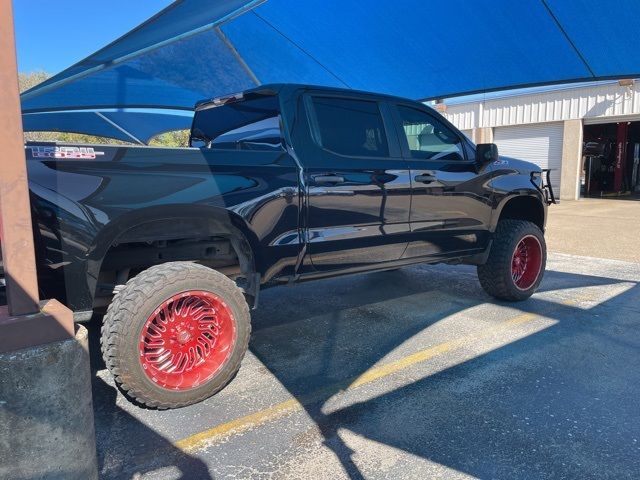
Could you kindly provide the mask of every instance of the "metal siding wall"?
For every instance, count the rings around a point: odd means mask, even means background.
[[[409,125],[405,125],[404,128],[407,138],[409,145],[410,149],[420,150],[419,142],[418,137],[426,125],[414,124]]]
[[[533,162],[543,168],[549,168],[553,169],[551,176],[554,192],[559,196],[563,143],[563,123],[547,123],[545,124],[504,127],[494,128],[494,141],[498,146],[500,155]]]
[[[468,129],[480,127],[496,127],[561,121],[584,118],[588,121],[605,120],[610,117],[629,116],[640,117],[640,81],[631,87],[622,87],[615,83],[570,88],[542,93],[517,95],[477,102],[448,105],[445,116],[460,129]]]
[[[477,121],[479,117],[480,109],[479,105],[475,105],[471,110],[461,109],[452,108],[451,112],[449,107],[443,115],[460,130],[470,130],[476,127]]]

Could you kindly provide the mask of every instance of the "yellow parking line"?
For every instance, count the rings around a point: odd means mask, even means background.
[[[480,333],[475,333],[446,342],[442,343],[402,358],[394,362],[376,367],[371,368],[358,377],[350,384],[350,388],[355,388],[388,376],[405,369],[461,347],[471,341],[481,339],[507,329],[515,325],[529,322],[538,316],[530,313],[524,313],[498,326],[491,328]]]
[[[384,365],[373,367],[357,377],[324,387],[298,399],[291,399],[259,411],[216,426],[212,428],[187,437],[174,443],[175,447],[185,452],[191,452],[202,448],[226,436],[246,431],[290,414],[304,409],[304,405],[308,405],[323,399],[328,393],[354,389],[386,377],[415,365],[452,351],[470,342],[485,338],[515,326],[527,323],[535,319],[538,315],[530,313],[523,313],[495,327],[436,345]]]
[[[197,450],[217,438],[221,438],[231,433],[239,433],[302,409],[302,404],[296,399],[291,399],[260,411],[222,424],[178,441],[174,444],[177,448],[185,452]]]

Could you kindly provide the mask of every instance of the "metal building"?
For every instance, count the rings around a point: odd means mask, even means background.
[[[489,95],[478,100],[477,96],[471,101],[450,100],[443,114],[476,143],[493,142],[497,144],[501,154],[534,162],[545,168],[553,168],[552,182],[561,199],[572,200],[584,196],[608,196],[631,195],[640,191],[640,174],[638,167],[640,152],[640,85],[632,80],[622,80],[565,86]]]

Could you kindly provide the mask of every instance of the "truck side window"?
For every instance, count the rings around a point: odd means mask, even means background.
[[[412,158],[430,160],[464,160],[463,146],[459,137],[449,128],[435,118],[425,112],[407,106],[397,106],[402,121],[402,125]]]
[[[281,148],[282,143],[280,125],[280,117],[276,116],[250,123],[224,132],[212,139],[210,148],[217,149],[264,150],[277,150]]]
[[[389,150],[382,117],[377,102],[338,98],[321,97],[312,97],[321,145],[326,149],[338,154],[350,156],[377,157],[389,157]]]
[[[194,119],[190,141],[191,147],[232,150],[245,150],[270,151],[283,149],[282,125],[277,96],[265,95],[257,95],[239,101],[197,110]]]

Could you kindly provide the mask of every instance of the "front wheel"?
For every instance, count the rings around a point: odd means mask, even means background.
[[[487,262],[483,265],[478,266],[477,270],[480,283],[485,291],[496,298],[509,301],[519,301],[527,299],[535,292],[543,278],[546,262],[546,245],[542,231],[533,223],[528,221],[507,219],[499,222],[495,234],[494,239]]]
[[[241,291],[231,279],[209,268],[188,262],[170,262],[147,269],[130,280],[115,296],[104,318],[101,339],[102,353],[106,364],[120,389],[130,398],[143,405],[161,409],[182,407],[201,401],[222,389],[235,375],[247,349],[250,332],[250,318],[248,306]]]

